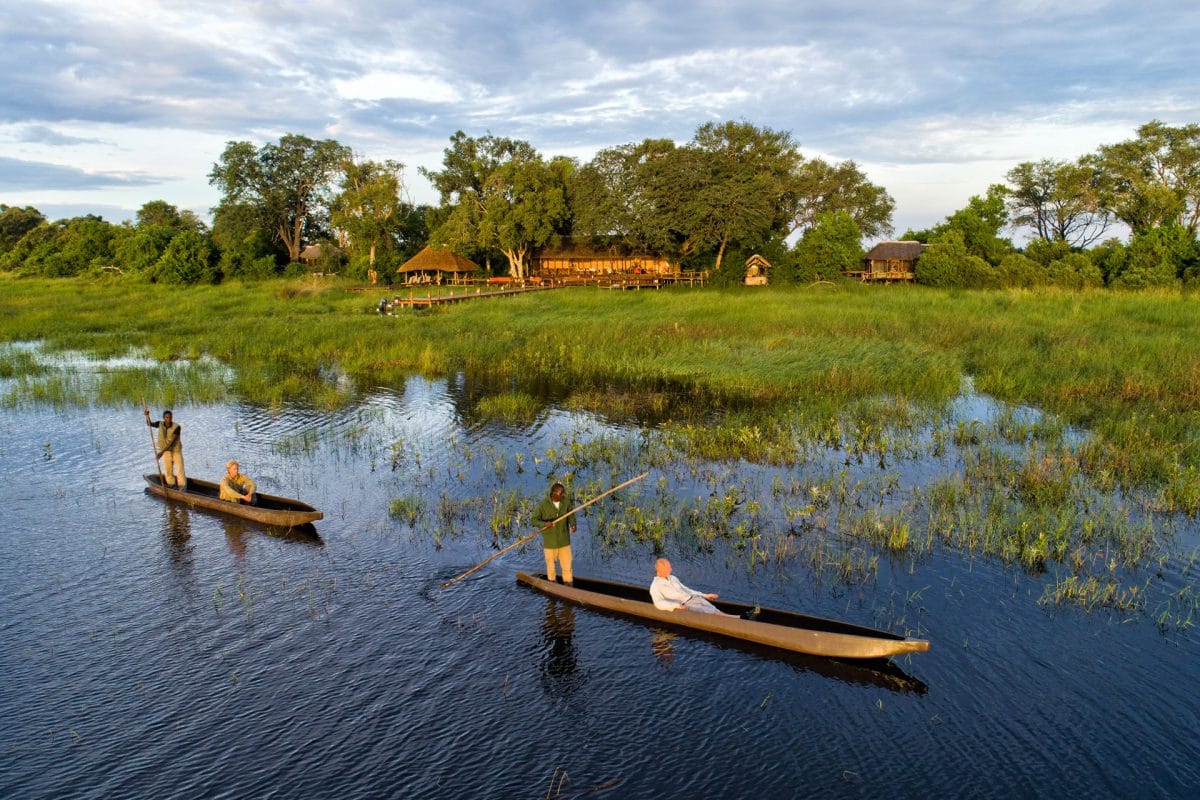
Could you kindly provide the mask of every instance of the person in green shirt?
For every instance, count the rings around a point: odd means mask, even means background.
[[[565,519],[558,519],[571,509],[565,497],[565,488],[562,483],[556,482],[551,487],[548,497],[539,505],[534,514],[534,520],[542,529],[547,581],[556,581],[556,561],[561,567],[565,585],[573,585],[572,558],[569,535],[577,529],[573,516]]]

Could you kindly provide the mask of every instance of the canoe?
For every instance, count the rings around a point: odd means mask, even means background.
[[[740,615],[753,610],[749,605],[721,600],[713,602],[723,612],[739,616],[729,617],[684,610],[664,611],[654,608],[647,587],[575,576],[573,587],[547,581],[544,574],[532,575],[519,571],[516,577],[519,582],[550,595],[586,606],[607,610],[676,627],[683,627],[797,653],[843,659],[883,659],[908,653],[929,651],[929,642],[839,621],[763,607],[754,620],[741,619]]]
[[[185,503],[192,507],[198,507],[231,515],[268,525],[282,527],[297,527],[323,518],[322,512],[301,501],[258,493],[255,506],[219,499],[219,484],[188,477],[186,490],[163,486],[161,476],[157,474],[146,474],[147,491],[164,498]]]

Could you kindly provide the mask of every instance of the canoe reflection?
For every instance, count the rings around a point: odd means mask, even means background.
[[[578,668],[578,655],[573,639],[576,624],[573,604],[548,598],[542,627],[541,656],[539,667],[542,686],[548,696],[569,699],[584,683],[584,675]]]

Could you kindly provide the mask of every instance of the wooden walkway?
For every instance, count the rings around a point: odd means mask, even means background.
[[[491,290],[471,289],[464,287],[460,293],[434,294],[428,293],[424,296],[417,296],[414,290],[410,290],[408,297],[398,296],[389,303],[390,309],[405,308],[427,308],[478,299],[507,296],[546,291],[563,287],[555,285],[547,286],[532,286]]]

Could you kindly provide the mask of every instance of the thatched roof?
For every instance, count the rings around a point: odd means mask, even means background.
[[[468,259],[453,252],[447,247],[426,246],[396,271],[401,273],[414,272],[438,272],[461,273],[478,271],[480,267]]]
[[[757,267],[761,269],[766,269],[772,266],[766,258],[759,254],[753,254],[744,262],[747,268]]]
[[[299,252],[299,259],[302,261],[314,261],[320,258],[321,254],[321,244],[313,244],[305,247]]]
[[[884,241],[874,246],[865,256],[866,260],[881,261],[890,261],[894,260],[905,261],[914,261],[928,246],[916,241]]]

